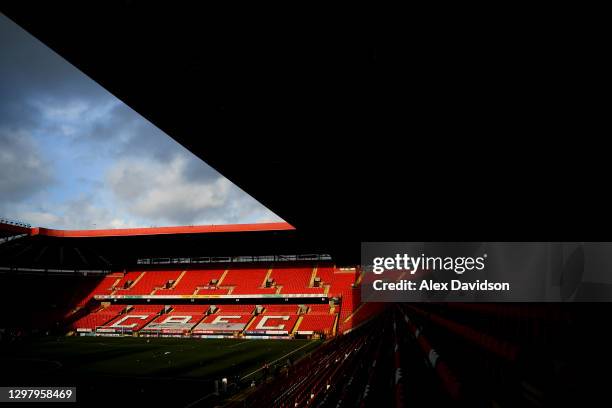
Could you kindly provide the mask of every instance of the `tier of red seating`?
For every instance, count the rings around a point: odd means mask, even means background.
[[[218,312],[235,313],[239,313],[252,314],[256,305],[250,305],[220,305],[216,306]]]
[[[112,305],[105,308],[99,309],[78,320],[72,325],[73,329],[81,331],[88,329],[92,331],[99,328],[103,331],[110,329],[137,331],[145,328],[150,322],[153,326],[165,323],[170,316],[186,316],[191,318],[183,324],[212,323],[219,320],[228,320],[232,323],[245,325],[249,323],[249,327],[244,327],[248,332],[271,331],[280,331],[276,334],[288,334],[295,328],[300,332],[322,332],[332,334],[337,314],[331,313],[329,305],[314,305],[304,310],[298,305],[261,305],[261,311],[260,315],[255,315],[255,305],[222,305],[212,308],[208,305],[180,305],[166,307],[167,313],[162,313],[165,307],[156,305],[152,306],[144,305],[131,306],[119,305]],[[299,317],[302,318],[299,327],[295,327]],[[308,310],[306,314],[298,314],[302,311]],[[224,319],[231,315],[231,319]]]
[[[209,307],[209,305],[177,305],[172,307],[172,313],[187,313],[200,314],[204,314],[208,311]]]
[[[292,331],[298,319],[298,314],[290,314],[287,312],[269,312],[258,315],[249,326],[246,330],[246,333],[266,332],[266,334],[290,334]]]
[[[266,276],[268,275],[268,269],[233,269],[228,271],[227,275],[220,285],[233,287],[231,294],[274,294],[277,290],[273,287],[266,288],[265,285]]]
[[[251,314],[241,314],[237,312],[222,312],[220,313],[212,314],[205,317],[202,321],[202,323],[211,323],[216,320],[217,320],[219,316],[232,316],[231,323],[242,323],[246,324],[251,320],[252,316]]]
[[[179,322],[183,325],[188,325],[193,326],[203,319],[209,308],[209,305],[178,305],[171,307],[169,312],[163,314],[156,318],[151,322],[151,326],[162,325],[171,325]]]
[[[314,278],[317,273],[317,268],[278,268],[272,270],[271,277],[274,281],[276,285],[280,287],[280,293],[291,294],[297,294],[312,293],[321,294],[325,293],[325,288],[322,286],[313,288]]]
[[[92,330],[100,326],[102,326],[116,317],[120,313],[125,309],[126,305],[113,305],[106,308],[100,308],[96,310],[91,313],[86,315],[75,322],[71,325],[73,329],[79,329]]]
[[[128,288],[136,282],[137,282],[137,278],[144,272],[141,271],[132,271],[125,273],[121,279],[110,289],[110,292],[112,292],[116,289],[126,289]]]
[[[116,283],[122,278],[122,274],[116,273],[106,275],[90,293],[85,293],[80,301],[77,302],[77,307],[82,307],[86,305],[94,296],[99,295],[106,295],[111,294]]]
[[[235,294],[239,295],[250,294],[327,294],[331,296],[342,296],[349,291],[359,275],[354,269],[349,271],[336,270],[331,267],[309,267],[238,268],[201,270],[133,271],[125,273],[114,273],[105,277],[93,292],[79,302],[80,307],[96,295],[158,295]],[[319,286],[315,287],[315,278],[320,278]]]
[[[149,295],[154,293],[158,288],[162,288],[170,281],[175,281],[181,273],[181,271],[174,270],[176,271],[156,271],[153,273],[149,273],[143,272],[137,276],[132,285],[124,289],[118,289],[122,294],[135,295]]]
[[[155,293],[160,295],[167,294],[172,294],[193,295],[200,288],[210,287],[213,280],[219,280],[225,271],[221,269],[212,269],[210,270],[193,270],[187,271],[173,287],[168,289],[160,289]],[[227,289],[223,291],[227,294]]]
[[[299,310],[298,309],[298,305],[292,304],[294,305],[269,305],[265,306],[264,310],[264,314],[275,313],[277,313],[298,314]]]
[[[383,311],[387,304],[383,303],[362,303],[349,313],[345,312],[341,313],[339,324],[339,332],[345,333],[359,326],[369,320]]]
[[[331,333],[333,329],[335,322],[336,318],[336,314],[326,314],[328,315],[314,314],[315,315],[305,314],[298,328],[298,332],[323,332],[327,334]]]
[[[126,312],[119,315],[109,322],[102,326],[103,329],[118,329],[123,330],[138,331],[152,321],[162,312],[163,306],[155,305],[150,306],[144,305],[137,305],[130,309]]]

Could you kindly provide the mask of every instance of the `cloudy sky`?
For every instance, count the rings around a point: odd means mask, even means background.
[[[187,225],[281,221],[278,217],[173,140],[45,46],[0,14],[0,216],[44,227],[69,229],[82,228],[117,228],[143,226]]]

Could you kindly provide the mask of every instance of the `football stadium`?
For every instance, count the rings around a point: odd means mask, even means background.
[[[219,407],[346,406],[561,406],[575,399],[578,382],[566,369],[588,367],[589,362],[581,358],[586,316],[597,319],[593,308],[572,308],[546,304],[404,303],[361,302],[362,271],[359,265],[337,265],[329,254],[301,251],[309,246],[297,238],[295,229],[286,223],[100,230],[51,230],[3,220],[1,254],[4,264],[1,275],[3,322],[0,333],[3,382],[33,386],[74,386],[78,391],[77,402],[86,405],[151,405]],[[172,256],[197,250],[197,258]],[[270,255],[281,247],[283,255]]]
[[[109,402],[121,395],[125,401],[132,397],[120,385],[133,376],[140,394],[134,403],[164,399],[156,390],[165,381],[179,384],[180,390],[168,397],[176,404],[210,406],[232,397],[249,406],[285,405],[290,401],[309,402],[314,387],[322,392],[335,382],[332,374],[343,364],[354,364],[366,335],[372,335],[369,322],[385,309],[381,303],[361,303],[359,286],[362,275],[358,267],[337,267],[328,254],[270,255],[280,241],[287,251],[293,242],[294,229],[285,223],[199,227],[180,227],[76,231],[43,229],[3,220],[3,259],[11,259],[11,266],[2,270],[3,287],[14,287],[16,291],[4,297],[7,307],[14,308],[17,301],[31,318],[25,326],[21,312],[2,330],[2,339],[9,345],[2,348],[2,357],[13,376],[26,382],[39,377],[44,383],[78,379],[87,384],[80,398],[87,400],[105,387],[116,389]],[[161,246],[180,240],[178,247],[203,248],[195,258],[154,257],[129,259],[134,247],[124,254],[125,242],[132,241],[144,250],[157,238]],[[257,400],[272,397],[271,393],[253,392],[256,387],[267,386],[272,378],[296,388],[285,395],[275,395],[273,400]],[[294,371],[300,373],[295,384],[287,383],[288,375]],[[313,367],[325,368],[324,375],[313,373]],[[113,266],[125,261],[121,271]],[[43,254],[35,259],[30,251]],[[228,248],[217,252],[218,245]]]
[[[594,157],[583,167],[568,165],[583,150],[579,144],[558,142],[539,151],[531,131],[553,132],[554,122],[543,111],[548,94],[563,108],[589,98],[568,98],[556,87],[573,75],[552,57],[577,52],[587,59],[590,42],[548,40],[531,53],[535,36],[519,37],[515,25],[468,34],[466,26],[445,35],[439,13],[421,29],[411,22],[383,23],[370,8],[295,12],[262,6],[229,9],[124,1],[99,3],[6,1],[0,7],[0,405],[46,402],[54,406],[259,408],[264,407],[457,407],[484,408],[609,406],[612,279],[612,250],[607,186],[607,158]],[[591,121],[560,109],[564,130],[582,136]],[[557,80],[533,79],[535,68]],[[394,32],[395,26],[415,29],[411,34]]]

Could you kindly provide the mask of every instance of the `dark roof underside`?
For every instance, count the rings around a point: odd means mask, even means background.
[[[146,2],[125,2],[92,6],[83,3],[4,2],[0,10],[292,225],[303,240],[313,242],[338,256],[359,261],[359,241],[376,240],[426,241],[431,240],[594,240],[610,238],[612,218],[607,217],[607,193],[600,178],[607,173],[605,160],[587,144],[562,142],[558,134],[586,135],[590,123],[580,116],[589,102],[560,87],[568,54],[589,60],[588,45],[561,40],[538,47],[532,35],[507,35],[491,26],[488,32],[463,30],[449,35],[434,23],[426,28],[401,21],[407,32],[391,32],[391,21],[380,28],[375,11],[293,14],[278,19],[275,10],[230,11],[157,8]],[[582,155],[590,159],[579,167],[572,166],[568,158]],[[535,138],[555,134],[554,141],[536,145]],[[587,237],[583,225],[592,225],[593,231]]]

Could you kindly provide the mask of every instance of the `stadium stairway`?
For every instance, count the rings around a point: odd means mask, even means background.
[[[184,271],[182,271],[178,277],[174,280],[173,281],[171,286],[167,288],[162,286],[160,287],[155,287],[153,291],[152,290],[151,295],[154,295],[160,292],[160,294],[165,291],[172,290],[178,285],[186,273],[185,269]]]
[[[113,288],[112,295],[119,294],[123,291],[128,289],[132,287],[139,282],[142,277],[144,276],[145,272],[130,271],[130,272],[125,273],[123,277],[117,282]]]
[[[302,315],[298,316],[298,317],[294,326],[290,332],[290,333],[293,337],[299,329],[301,325],[304,318],[304,316]]]

